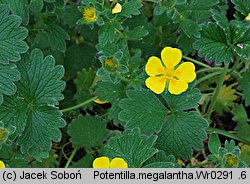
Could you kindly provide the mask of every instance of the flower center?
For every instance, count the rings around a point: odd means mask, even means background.
[[[175,68],[165,68],[164,71],[164,76],[168,79],[170,79],[174,77],[173,75],[175,70],[173,69]]]
[[[92,22],[96,20],[96,18],[97,18],[95,9],[92,7],[89,8],[84,10],[83,15],[84,19],[90,22]]]

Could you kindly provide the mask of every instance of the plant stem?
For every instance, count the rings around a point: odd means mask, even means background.
[[[221,135],[228,137],[232,139],[234,139],[246,144],[250,145],[250,142],[239,137],[235,134],[230,133],[224,130],[219,129],[215,128],[212,128],[210,127],[205,130],[208,130],[206,131],[210,133],[214,132]]]
[[[196,72],[197,74],[205,72],[209,72],[212,71],[210,72],[218,70],[223,70],[223,68],[219,67],[214,67],[210,68],[207,68],[199,70]]]
[[[212,67],[199,61],[192,58],[186,56],[182,56],[184,60],[185,59],[191,61],[196,64],[202,66],[206,68],[212,68]]]
[[[219,80],[216,88],[212,97],[211,103],[210,104],[208,108],[208,110],[206,116],[206,117],[209,121],[212,113],[212,111],[215,105],[217,97],[218,97],[220,91],[224,81],[224,79],[227,73],[229,66],[229,64],[227,64],[224,69]]]
[[[96,99],[97,99],[97,97],[93,97],[93,98],[87,100],[81,103],[71,107],[65,109],[59,110],[63,113],[70,111],[75,110],[81,107],[90,103]]]
[[[71,154],[65,166],[65,168],[68,168],[77,151],[78,149],[79,148],[74,148],[74,149]]]
[[[207,75],[197,80],[196,85],[197,85],[204,81],[208,80],[208,79],[220,74],[221,74],[221,71],[217,71],[219,72],[215,72]]]
[[[240,58],[237,58],[235,63],[228,73],[228,75],[231,75],[235,70],[235,68],[236,70],[239,65],[240,63]]]

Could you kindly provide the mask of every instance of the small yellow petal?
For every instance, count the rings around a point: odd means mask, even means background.
[[[177,78],[184,81],[189,83],[193,81],[196,77],[195,69],[195,65],[193,63],[189,62],[185,62],[183,63],[175,70],[174,75]]]
[[[115,159],[111,160],[110,168],[128,168],[128,164],[126,163],[124,159],[120,158],[113,158]]]
[[[187,82],[180,80],[179,80],[172,78],[169,83],[168,89],[171,94],[178,95],[184,92],[188,89],[188,85]]]
[[[121,12],[122,10],[122,5],[120,3],[116,3],[115,7],[112,9],[112,14],[116,14]]]
[[[83,13],[83,19],[88,22],[95,22],[97,19],[97,15],[96,11],[94,7],[89,7],[91,8],[86,8],[84,9],[82,15]]]
[[[250,12],[247,17],[245,19],[246,21],[250,21]]]
[[[146,79],[146,86],[154,92],[154,93],[159,94],[160,94],[165,90],[166,86],[166,81],[167,81],[166,77],[150,77]]]
[[[108,157],[98,157],[100,158],[96,158],[93,163],[93,168],[110,168],[110,161]]]
[[[100,104],[105,104],[110,102],[107,101],[102,101],[99,99],[94,100],[95,103]]]
[[[167,68],[173,68],[180,62],[182,58],[182,54],[181,50],[180,50],[176,48],[169,47],[165,47],[162,51],[161,54],[161,58],[163,62]]]
[[[158,57],[153,56],[149,58],[145,68],[146,68],[146,73],[150,76],[154,76],[159,75],[164,73],[164,68],[161,61]]]
[[[4,163],[0,160],[0,168],[6,168]]]

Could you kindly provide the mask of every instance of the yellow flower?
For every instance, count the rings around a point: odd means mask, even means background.
[[[6,168],[4,163],[0,160],[0,168]]]
[[[0,141],[6,141],[7,139],[6,135],[8,132],[8,131],[4,129],[0,129]]]
[[[91,8],[86,8],[84,9],[82,15],[83,13],[83,19],[88,22],[95,22],[97,19],[97,15],[96,11],[94,7],[89,7]]]
[[[93,168],[128,168],[128,164],[123,160],[125,159],[119,158],[115,158],[111,160],[111,163],[110,160],[108,157],[98,157],[100,158],[96,158],[93,163]]]
[[[121,12],[122,10],[122,5],[120,3],[116,3],[116,4],[112,10],[112,14],[116,14]]]
[[[250,12],[247,17],[245,19],[246,21],[250,21]]]
[[[178,95],[184,92],[188,89],[188,83],[192,82],[196,77],[195,68],[194,64],[190,62],[185,62],[176,68],[177,64],[178,65],[182,58],[182,52],[178,49],[176,48],[166,47],[162,50],[161,55],[162,62],[158,57],[153,56],[149,58],[147,63],[146,66],[146,72],[149,76],[146,80],[146,86],[150,89],[155,93],[157,94],[161,94],[165,89],[167,84],[168,84],[168,91],[172,94]],[[163,60],[164,66],[162,63]]]
[[[95,103],[100,104],[105,104],[110,102],[107,101],[101,101],[101,100],[97,98],[97,99],[94,100]]]
[[[103,66],[107,69],[111,71],[116,69],[117,67],[118,69],[118,64],[116,64],[116,62],[112,59],[108,59],[103,62]]]

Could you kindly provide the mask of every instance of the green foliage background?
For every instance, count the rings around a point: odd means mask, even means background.
[[[8,167],[92,167],[93,159],[99,156],[107,156],[111,159],[117,157],[124,158],[130,167],[181,167],[177,160],[182,159],[187,167],[202,167],[212,163],[211,167],[246,167],[250,162],[250,136],[249,114],[250,96],[250,71],[249,67],[250,53],[250,22],[245,20],[250,12],[250,0],[170,0],[115,0],[111,2],[107,0],[0,0],[0,160],[4,161]],[[182,95],[172,95],[166,91],[158,96],[145,87],[145,67],[148,58],[153,55],[158,56],[165,45],[182,49],[184,62],[188,60],[196,64],[197,78]],[[87,22],[84,18],[84,9],[94,8],[96,12],[96,20]],[[115,14],[110,13],[117,2],[122,5],[122,12]],[[108,102],[105,105],[92,102],[97,99]],[[197,160],[197,166],[192,163],[193,159]],[[236,146],[235,140],[243,150]],[[225,139],[230,139],[223,144]]]

